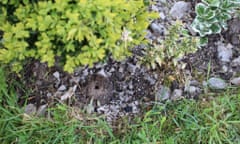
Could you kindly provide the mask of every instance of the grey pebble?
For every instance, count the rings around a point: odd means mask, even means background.
[[[65,91],[67,89],[65,85],[61,85],[58,89],[58,91]]]
[[[169,99],[170,99],[171,91],[170,93],[170,88],[169,88],[165,86],[160,86],[155,95],[155,100],[158,101],[163,101]]]
[[[191,10],[191,6],[190,3],[183,1],[180,1],[176,2],[173,6],[170,11],[170,15],[174,18],[178,19],[182,19],[188,12],[189,11]]]
[[[172,100],[176,100],[181,98],[183,93],[183,90],[179,89],[174,89],[174,90],[171,97]]]
[[[238,78],[234,78],[231,80],[230,81],[233,85],[240,86],[240,77],[236,77]]]
[[[194,94],[192,95],[199,93],[201,91],[200,88],[199,88],[195,86],[189,86],[188,91],[189,94]]]
[[[216,90],[222,90],[227,88],[227,85],[225,81],[219,78],[218,78],[213,77],[208,80],[208,85],[211,89]]]
[[[218,53],[218,59],[223,62],[230,62],[233,55],[232,48],[234,47],[230,44],[228,44],[225,46],[226,45],[222,43],[218,43],[217,49]]]
[[[24,112],[29,115],[34,115],[36,112],[36,106],[35,105],[30,103],[31,104],[29,104],[25,107],[25,111]]]
[[[234,59],[233,58],[232,65],[233,66],[240,66],[240,56],[238,57]]]
[[[36,114],[38,115],[36,116],[44,116],[46,112],[47,104],[43,105],[41,105],[38,109]]]
[[[161,36],[165,34],[166,30],[164,26],[160,24],[157,24],[153,22],[150,26],[151,31],[152,29],[153,34],[158,35],[156,36]]]

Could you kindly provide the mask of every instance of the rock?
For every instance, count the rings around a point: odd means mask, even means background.
[[[25,111],[24,112],[29,115],[34,115],[36,112],[36,106],[35,105],[30,103],[31,104],[29,104],[25,107]]]
[[[188,83],[192,86],[199,86],[201,84],[196,80],[192,80]]]
[[[195,86],[190,86],[187,88],[185,88],[185,91],[190,94],[193,95],[200,93],[201,89]]]
[[[36,114],[38,115],[36,116],[44,116],[46,112],[47,104],[43,105],[41,105],[38,109]]]
[[[236,45],[236,46],[240,44],[239,33],[240,35],[240,26],[239,28],[240,19],[238,18],[234,18],[228,22],[228,28],[229,28],[227,33],[226,34],[226,39],[229,39],[231,43],[231,44]]]
[[[240,34],[232,34],[230,39],[232,44],[235,45],[239,45],[240,44],[239,35]]]
[[[234,78],[230,81],[233,85],[240,86],[240,77],[236,77],[238,78]]]
[[[159,15],[162,20],[165,20],[166,18],[165,14],[162,12],[160,12]]]
[[[160,86],[160,87],[157,91],[155,95],[155,100],[158,101],[163,101],[169,99],[170,99],[170,94],[171,96],[170,89],[170,88],[164,86]]]
[[[218,43],[217,49],[218,53],[218,59],[223,62],[230,62],[231,59],[233,55],[232,48],[234,47],[230,44],[226,44],[228,45],[226,47],[223,43],[219,42],[221,43]]]
[[[218,90],[222,90],[227,88],[227,85],[225,81],[219,78],[213,78],[215,77],[211,78],[208,80],[208,85],[211,89]]]
[[[161,36],[165,34],[166,30],[164,26],[160,24],[157,24],[153,22],[150,26],[150,28],[153,34],[157,36]]]
[[[154,85],[156,83],[156,79],[152,78],[150,75],[146,75],[145,74],[144,79],[148,81],[150,85]]]
[[[130,63],[127,63],[127,69],[130,73],[134,74],[137,67],[137,66]]]
[[[71,98],[74,94],[76,90],[77,86],[77,85],[72,86],[74,87],[70,87],[68,91],[64,93],[61,97],[61,101],[67,100],[67,99]]]
[[[65,85],[61,85],[58,89],[58,91],[65,91],[67,89]]]
[[[232,66],[236,66],[234,67],[239,66],[240,66],[240,55],[239,57],[234,59],[232,62]]]
[[[84,77],[88,76],[89,72],[88,73],[88,69],[84,69],[82,72],[82,76]]]
[[[108,74],[104,71],[106,70],[102,69],[98,71],[97,74],[104,77],[108,77]]]
[[[48,92],[47,95],[48,98],[52,97],[52,93]]]
[[[177,100],[183,97],[182,94],[183,94],[183,90],[179,89],[175,89],[172,94],[171,99],[173,100]]]
[[[178,19],[182,19],[188,12],[189,11],[191,10],[191,6],[190,3],[182,1],[177,1],[179,2],[176,2],[173,6],[170,11],[170,15],[174,18]]]
[[[60,80],[60,73],[57,71],[53,73],[53,75],[59,82]]]
[[[160,3],[165,4],[167,3],[167,0],[159,0]]]
[[[226,73],[228,72],[228,66],[224,65],[223,65],[221,69],[221,72]]]

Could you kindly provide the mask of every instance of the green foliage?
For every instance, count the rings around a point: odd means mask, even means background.
[[[134,1],[122,0],[113,1],[109,0],[101,1],[103,0],[83,0],[79,1],[75,0],[69,0],[41,1],[34,2],[27,0],[15,5],[14,14],[8,13],[10,7],[4,8],[12,2],[6,1],[0,2],[1,6],[1,10],[5,13],[0,18],[0,30],[4,32],[1,42],[2,47],[0,49],[0,62],[12,65],[14,71],[20,71],[22,64],[27,58],[32,58],[39,59],[43,62],[47,62],[49,66],[53,66],[55,62],[55,57],[59,57],[64,67],[64,71],[73,72],[75,67],[82,65],[93,65],[93,63],[101,61],[110,53],[112,54],[115,59],[120,60],[126,56],[130,55],[129,48],[134,45],[144,42],[145,29],[147,28],[150,18],[157,18],[157,13],[149,13],[146,8],[146,2],[139,0]]]
[[[219,33],[222,31],[222,28],[226,30],[227,28],[227,20],[231,19],[232,15],[230,14],[234,13],[236,8],[240,6],[240,1],[238,0],[202,0],[202,2],[197,4],[195,8],[196,14],[197,15],[193,22],[191,26],[192,26],[193,30],[199,33],[201,37],[205,37],[207,35]],[[202,39],[202,43],[206,43],[207,42],[206,38],[204,39]]]
[[[176,66],[178,60],[185,54],[193,52],[197,50],[199,39],[195,37],[190,37],[192,36],[188,35],[187,30],[183,28],[183,25],[181,21],[176,21],[173,25],[169,27],[169,29],[168,33],[165,37],[161,44],[157,45],[158,44],[155,44],[151,47],[146,49],[145,53],[145,57],[142,59],[144,64],[145,62],[149,68],[151,68],[150,67],[154,69],[158,66],[161,66],[166,63],[171,62]]]

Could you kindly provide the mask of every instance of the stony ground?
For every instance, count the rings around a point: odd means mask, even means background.
[[[168,100],[178,100],[184,98],[188,98],[203,99],[202,94],[206,92],[217,92],[228,89],[229,87],[236,88],[240,86],[240,42],[239,38],[240,32],[240,19],[234,17],[229,23],[229,29],[218,35],[213,35],[209,37],[209,44],[201,48],[195,53],[184,56],[179,62],[179,68],[159,68],[155,70],[148,69],[143,65],[139,63],[139,56],[143,55],[144,46],[137,46],[133,48],[133,55],[125,60],[119,62],[112,60],[110,56],[105,64],[99,63],[92,68],[84,67],[78,68],[74,74],[68,74],[64,72],[57,66],[50,68],[45,64],[35,61],[25,66],[24,78],[24,84],[29,91],[29,97],[25,98],[23,90],[18,89],[19,99],[19,104],[23,106],[27,98],[28,104],[26,107],[26,113],[36,113],[39,115],[46,115],[46,107],[51,107],[58,103],[66,103],[71,106],[76,107],[88,113],[96,113],[100,115],[104,115],[108,121],[113,121],[119,119],[124,116],[134,116],[139,114],[153,105]],[[182,20],[193,36],[197,35],[191,30],[190,25],[195,15],[194,11],[194,7],[197,1],[193,2],[166,0],[156,0],[157,4],[150,7],[149,9],[159,12],[160,18],[149,24],[148,34],[145,37],[155,44],[163,39],[168,30],[169,25],[173,24],[177,18]]]

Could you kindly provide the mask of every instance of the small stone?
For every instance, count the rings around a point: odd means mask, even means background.
[[[153,23],[150,25],[150,28],[152,31],[154,35],[161,36],[165,34],[165,30],[166,31],[164,26],[159,24]]]
[[[66,86],[65,85],[61,85],[58,89],[58,91],[65,91],[66,90]]]
[[[101,70],[97,72],[97,74],[104,77],[108,77],[108,74],[104,71],[106,70],[102,69]]]
[[[160,0],[159,2],[163,4],[166,4],[167,2],[167,0]]]
[[[60,73],[57,71],[53,73],[53,75],[59,82],[60,80]]]
[[[233,85],[240,86],[240,77],[236,77],[238,78],[234,78],[230,81]]]
[[[33,104],[28,104],[25,108],[25,113],[29,115],[34,115],[36,112],[36,106]]]
[[[165,14],[162,12],[160,12],[159,15],[162,20],[165,20],[166,18]]]
[[[182,19],[188,12],[189,11],[191,10],[191,6],[190,3],[182,1],[177,1],[179,2],[176,2],[173,6],[170,11],[170,15],[174,18],[178,19]]]
[[[207,87],[208,85],[209,84],[205,81],[202,82],[203,87]]]
[[[227,73],[228,71],[228,67],[225,65],[222,66],[222,71],[223,73]]]
[[[132,82],[133,81],[129,82],[128,87],[131,91],[134,87],[132,83]]]
[[[236,58],[232,61],[232,66],[240,66],[240,56]]]
[[[157,91],[155,95],[156,102],[157,101],[163,101],[169,99],[171,94],[170,93],[170,88],[164,86],[160,86],[160,87]]]
[[[38,108],[37,112],[37,116],[44,116],[46,112],[47,104],[43,105],[42,105]]]
[[[64,93],[61,97],[61,101],[63,101],[72,97],[74,94],[77,88],[77,85],[72,86],[74,87],[70,87],[68,91]]]
[[[184,90],[179,89],[175,89],[172,94],[171,98],[172,100],[176,100],[182,98],[183,96],[182,97],[183,91]]]
[[[189,94],[196,94],[200,92],[201,91],[200,88],[199,88],[195,86],[189,86],[188,91]]]
[[[84,69],[82,72],[82,76],[84,77],[88,76],[89,72],[88,73],[88,69]]]
[[[144,78],[144,79],[148,81],[150,85],[154,85],[156,82],[156,80],[150,76],[149,75],[145,75]]]
[[[192,86],[199,86],[201,84],[196,80],[192,80],[188,83]]]
[[[225,81],[219,78],[213,78],[215,77],[211,78],[208,80],[208,85],[211,89],[220,90],[226,89],[227,85]]]
[[[52,93],[48,92],[47,95],[48,98],[52,97]]]
[[[131,73],[135,73],[135,71],[137,67],[134,65],[130,63],[128,63],[127,66],[127,70]]]
[[[217,52],[218,50],[218,59],[223,62],[230,62],[231,59],[233,55],[232,48],[234,47],[230,44],[229,43],[226,47],[223,43],[218,43]]]

